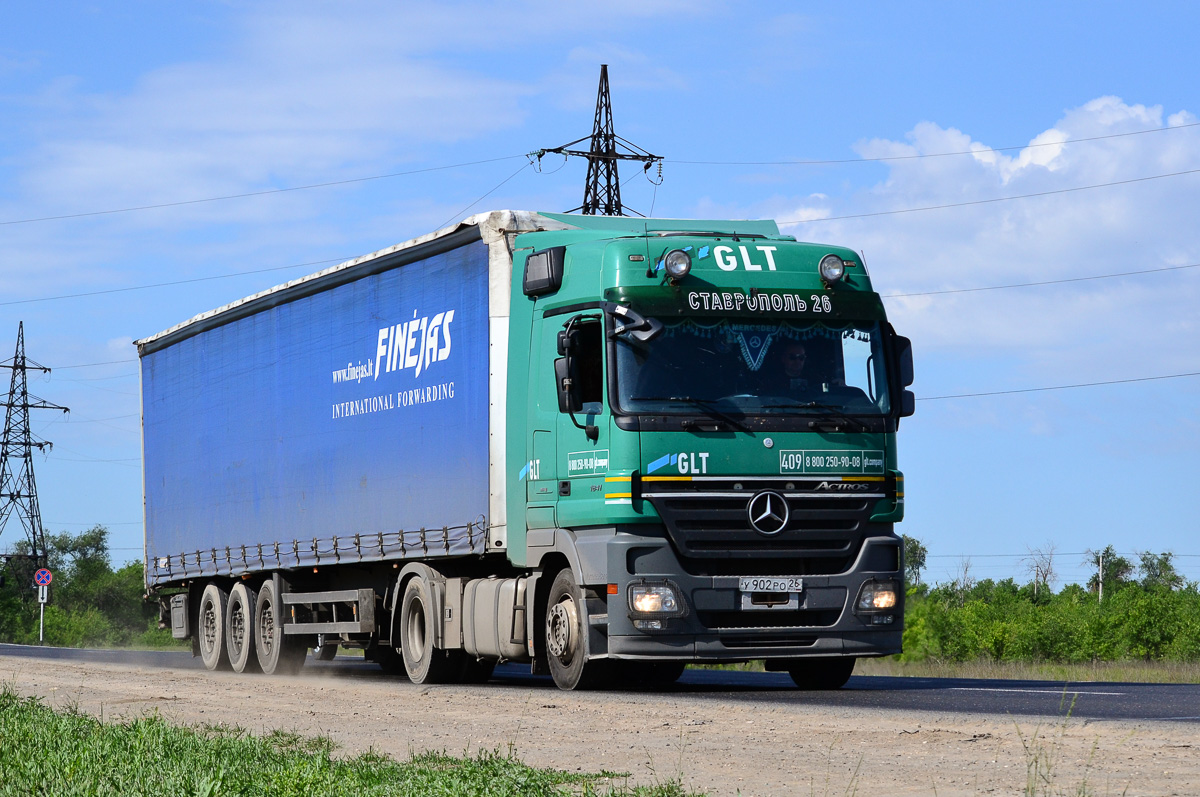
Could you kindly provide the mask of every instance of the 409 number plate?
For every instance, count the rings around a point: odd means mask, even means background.
[[[739,589],[743,592],[761,592],[798,593],[803,591],[803,579],[799,577],[740,577],[739,582]]]

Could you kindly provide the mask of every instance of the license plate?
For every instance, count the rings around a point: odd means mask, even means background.
[[[743,592],[761,592],[798,593],[803,591],[803,579],[799,577],[740,577],[739,582],[739,589]]]

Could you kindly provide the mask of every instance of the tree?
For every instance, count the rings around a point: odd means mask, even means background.
[[[1141,575],[1141,584],[1148,589],[1163,588],[1170,590],[1181,589],[1185,581],[1178,573],[1173,563],[1173,553],[1169,552],[1158,554],[1146,551],[1140,554],[1140,562],[1138,568]]]
[[[1113,592],[1116,588],[1129,583],[1134,567],[1130,560],[1117,554],[1112,545],[1108,545],[1101,551],[1089,550],[1084,562],[1097,570],[1088,581],[1088,590],[1094,594],[1103,592],[1102,587],[1106,588]]]
[[[902,534],[905,576],[906,582],[911,586],[921,583],[921,572],[926,566],[927,549],[917,538]]]
[[[1033,577],[1034,595],[1035,601],[1039,595],[1039,588],[1044,588],[1047,593],[1051,593],[1054,580],[1055,580],[1054,557],[1056,550],[1056,546],[1048,542],[1044,548],[1027,548],[1028,556],[1023,560],[1027,570]]]

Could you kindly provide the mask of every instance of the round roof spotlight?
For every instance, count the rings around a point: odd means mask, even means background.
[[[691,265],[691,259],[688,253],[680,249],[669,251],[664,258],[664,267],[669,277],[676,280],[680,279],[689,273]]]
[[[830,254],[822,258],[819,264],[819,272],[822,279],[828,283],[836,282],[842,279],[845,274],[845,266],[842,260],[838,255]]]

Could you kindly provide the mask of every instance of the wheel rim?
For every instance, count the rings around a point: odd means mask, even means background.
[[[578,629],[578,613],[573,599],[569,596],[565,597],[554,605],[547,614],[547,646],[550,653],[562,662],[569,665],[574,658],[577,651],[579,634]]]
[[[262,610],[259,615],[259,641],[263,652],[269,659],[274,649],[274,637],[275,629],[273,615],[273,605],[268,601],[264,601]]]
[[[203,621],[202,625],[203,633],[202,641],[205,652],[210,653],[215,649],[217,637],[217,624],[216,613],[212,602],[208,601],[204,604],[203,611]]]
[[[408,606],[407,637],[406,641],[408,646],[406,649],[410,657],[415,663],[419,663],[424,656],[426,633],[424,611],[422,603],[418,600],[412,600]]]
[[[230,625],[231,637],[229,641],[230,650],[234,658],[240,658],[244,648],[245,620],[245,607],[240,601],[235,604],[230,613]]]

